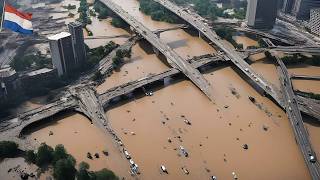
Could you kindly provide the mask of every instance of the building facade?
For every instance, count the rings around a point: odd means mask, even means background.
[[[16,93],[15,92],[15,91],[20,88],[20,82],[18,78],[18,75],[14,69],[9,66],[5,66],[5,67],[0,68],[0,101],[2,101],[8,97]]]
[[[86,50],[84,40],[83,30],[82,23],[78,22],[73,22],[69,24],[68,23],[69,33],[71,34],[73,45],[73,49],[76,63],[80,66],[78,67],[83,67],[85,63],[86,59]]]
[[[277,12],[278,1],[276,0],[248,0],[247,15],[247,25],[254,28],[259,29],[272,29],[275,23]]]
[[[291,15],[295,17],[296,19],[301,20],[309,20],[310,18],[310,10],[314,8],[320,8],[320,0],[284,0],[282,11],[283,12]]]
[[[311,9],[310,14],[310,19],[309,26],[312,33],[317,35],[320,36],[320,8],[316,8],[318,9]]]
[[[73,49],[73,46],[71,34],[67,32],[61,32],[61,33],[48,37],[51,51],[52,61],[54,66],[57,70],[59,76],[63,76],[64,75],[68,76],[72,74],[73,71],[77,69],[77,65]]]

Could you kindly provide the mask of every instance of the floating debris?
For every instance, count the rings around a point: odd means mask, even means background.
[[[96,153],[94,154],[95,158],[99,158],[100,157],[98,153]]]
[[[92,159],[93,159],[93,158],[90,152],[87,153],[87,158]]]
[[[106,150],[104,150],[102,151],[105,156],[109,156],[109,152]]]
[[[239,179],[238,178],[235,172],[232,172],[233,177],[235,180]]]
[[[249,100],[253,103],[257,102],[256,101],[254,97],[250,96],[249,95]]]
[[[184,118],[184,122],[188,125],[191,125],[191,122],[189,120],[185,119]]]
[[[264,131],[268,131],[269,127],[265,125],[263,125],[263,129]]]
[[[123,149],[123,152],[125,156],[127,159],[131,159],[131,156],[127,150]]]
[[[180,146],[180,150],[182,154],[186,157],[190,156],[189,155],[186,149],[182,146]]]
[[[52,136],[54,134],[51,130],[49,133],[49,136]]]
[[[189,170],[185,167],[183,167],[181,168],[186,175],[190,174],[189,173]]]
[[[162,171],[163,172],[167,174],[168,174],[168,172],[165,166],[163,165],[161,165],[160,168]]]
[[[168,137],[168,142],[171,143],[173,141],[169,138]]]
[[[245,144],[241,147],[243,147],[243,149],[247,150],[248,149],[248,145],[246,144]]]

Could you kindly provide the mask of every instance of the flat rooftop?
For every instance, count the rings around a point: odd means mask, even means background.
[[[50,72],[54,69],[45,68],[44,68],[37,70],[27,73],[27,76],[33,76],[46,73],[49,72]]]
[[[51,40],[58,40],[66,37],[71,36],[71,34],[67,32],[61,32],[61,33],[53,35],[54,36],[49,36],[48,39]]]

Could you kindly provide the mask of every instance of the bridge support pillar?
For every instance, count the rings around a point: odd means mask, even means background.
[[[202,38],[202,35],[200,31],[198,31],[198,37],[201,38]]]
[[[157,37],[160,38],[160,32],[158,32],[157,34],[156,32]]]
[[[160,54],[160,52],[157,48],[153,47],[154,54],[155,53],[158,57]]]

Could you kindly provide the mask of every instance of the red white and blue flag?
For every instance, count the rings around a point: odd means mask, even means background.
[[[4,8],[4,12],[3,27],[7,29],[9,29],[15,32],[17,32],[23,34],[31,34],[33,33],[33,29],[31,20],[32,18],[32,14],[28,13],[24,13],[19,11],[13,7],[7,4],[5,4]]]

